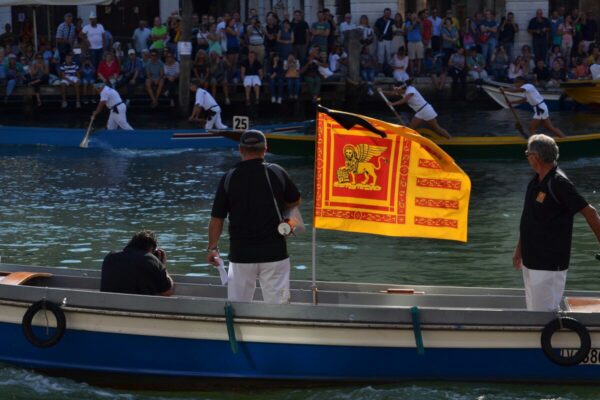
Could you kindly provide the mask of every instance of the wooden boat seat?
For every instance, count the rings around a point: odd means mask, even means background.
[[[566,297],[565,302],[568,307],[569,311],[578,312],[595,313],[600,312],[600,298],[580,297]]]
[[[52,276],[52,273],[36,272],[28,272],[22,271],[20,272],[0,272],[0,284],[5,285],[20,285],[24,284],[33,279],[42,277],[47,278]]]

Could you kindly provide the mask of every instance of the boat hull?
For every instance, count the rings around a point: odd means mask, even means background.
[[[548,90],[548,91],[541,90],[540,94],[543,98],[549,110],[559,110],[565,108],[565,104],[568,100],[561,91],[557,90],[553,91]],[[481,86],[487,95],[503,108],[508,109],[508,105],[500,89],[502,87],[512,87],[512,85],[504,84],[490,84]],[[506,96],[511,102],[524,99],[524,93],[505,92]],[[525,109],[531,109],[531,106],[527,104],[521,104],[516,108]]]
[[[579,103],[584,104],[589,104],[600,105],[600,81],[588,80],[574,80],[572,81],[568,81],[562,84],[561,85],[567,95]]]

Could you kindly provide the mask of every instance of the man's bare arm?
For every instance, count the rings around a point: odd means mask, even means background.
[[[600,241],[600,217],[598,213],[594,207],[590,205],[588,205],[580,211],[585,218],[588,224],[594,233],[599,243]]]

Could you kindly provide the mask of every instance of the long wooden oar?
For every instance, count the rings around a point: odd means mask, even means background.
[[[92,129],[94,119],[95,118],[91,117],[90,120],[86,133],[84,137],[80,143],[79,147],[82,148],[87,148]]]
[[[499,90],[502,94],[503,95],[505,100],[515,119],[515,127],[518,131],[524,138],[528,139],[529,136],[526,134],[524,130],[520,119],[516,111],[513,107],[512,104],[506,95],[503,88],[499,88]]]
[[[395,109],[394,107],[387,97],[386,97],[381,88],[377,88],[377,91],[384,101],[388,107],[396,117],[402,125],[407,126],[409,125],[406,122],[401,116]]]

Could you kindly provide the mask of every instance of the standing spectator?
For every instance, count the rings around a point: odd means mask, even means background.
[[[105,51],[112,51],[114,42],[113,34],[112,36],[111,32],[106,29],[105,30],[104,34],[105,36]]]
[[[197,41],[197,48],[198,50],[202,50],[208,53],[209,46],[208,37],[209,32],[208,31],[208,27],[206,24],[202,24],[196,37]]]
[[[217,52],[213,51],[209,53],[209,72],[212,96],[216,99],[217,91],[217,86],[221,84],[225,97],[226,106],[230,104],[230,100],[228,95],[229,91],[228,80],[228,72],[231,67],[226,58],[219,56]]]
[[[83,37],[87,42],[90,54],[91,60],[95,68],[98,68],[103,55],[104,49],[106,46],[106,40],[104,27],[100,24],[97,23],[97,17],[95,12],[91,12],[89,16],[89,24],[83,27],[82,32]]]
[[[563,23],[559,26],[558,30],[558,34],[562,37],[561,44],[561,51],[567,63],[567,67],[571,65],[571,55],[573,47],[574,39],[575,29],[571,15],[567,15],[565,18]]]
[[[249,51],[248,58],[241,66],[241,76],[245,90],[246,106],[250,105],[250,94],[253,89],[255,96],[255,103],[259,105],[260,99],[260,87],[262,83],[263,73],[263,66],[257,59],[256,53]]]
[[[288,55],[293,52],[294,33],[291,29],[290,21],[284,20],[282,26],[277,35],[277,50],[279,54],[282,59],[287,59]]]
[[[154,17],[154,24],[151,30],[151,39],[152,43],[151,44],[150,49],[162,50],[165,46],[165,40],[168,36],[168,31],[166,26],[162,25],[160,17]]]
[[[246,41],[248,44],[248,52],[254,52],[258,59],[264,59],[265,55],[265,41],[266,33],[263,28],[258,18],[255,17],[252,21],[251,25],[248,26],[246,32],[247,37]]]
[[[58,26],[56,34],[56,42],[59,53],[60,59],[62,61],[64,61],[67,53],[68,53],[72,50],[72,46],[76,39],[76,28],[73,22],[73,17],[71,13],[64,14],[64,21]]]
[[[451,18],[445,18],[444,22],[444,26],[442,29],[442,42],[441,47],[444,54],[444,65],[447,65],[451,55],[453,54],[455,50],[459,45],[459,33],[456,27],[452,23]]]
[[[325,20],[329,23],[329,33],[327,39],[327,52],[329,53],[333,51],[335,44],[337,35],[337,31],[338,27],[334,17],[328,8],[323,8],[323,12]]]
[[[394,22],[392,26],[393,37],[391,45],[391,50],[392,54],[396,53],[400,47],[406,47],[405,39],[404,36],[405,34],[404,21],[403,17],[401,13],[396,13],[394,18]]]
[[[352,16],[350,13],[346,13],[344,17],[344,21],[339,25],[340,39],[341,43],[345,45],[346,35],[345,37],[346,32],[357,28],[357,25],[352,22]]]
[[[498,24],[493,15],[490,9],[486,9],[484,13],[484,18],[480,25],[481,51],[484,60],[486,64],[489,64],[492,55],[497,45]]]
[[[539,8],[536,12],[536,16],[529,21],[528,31],[532,36],[532,46],[536,61],[540,59],[545,60],[548,46],[548,35],[550,31],[550,23],[548,19],[543,16],[543,11]]]
[[[559,14],[558,10],[553,10],[551,14],[550,21],[550,28],[551,46],[561,46],[562,37],[559,33],[559,29],[560,25],[564,23],[564,17]]]
[[[196,54],[194,61],[193,68],[193,73],[192,80],[201,88],[207,90],[210,81],[209,68],[209,62],[207,54],[204,50],[200,49]]]
[[[312,24],[311,34],[312,38],[312,46],[318,46],[321,52],[327,52],[328,48],[328,38],[330,31],[330,24],[325,19],[325,14],[320,10],[317,14],[318,21]]]
[[[428,17],[432,25],[432,29],[431,48],[433,49],[433,53],[438,53],[441,49],[441,33],[443,25],[443,20],[439,17],[437,8],[433,8],[431,12],[431,16]]]
[[[103,59],[98,66],[97,71],[98,79],[106,84],[111,87],[114,88],[121,74],[121,70],[119,62],[116,60],[114,55],[110,52],[106,52]]]
[[[173,54],[176,58],[178,49],[177,50],[178,45],[181,35],[181,16],[178,15],[177,12],[173,12],[167,23],[168,29],[168,39],[166,42],[166,46],[172,55]],[[224,32],[221,32],[223,39],[224,37]]]
[[[217,24],[212,22],[209,26],[209,31],[207,36],[208,42],[208,50],[209,54],[214,51],[220,56],[224,55],[223,54],[223,50],[222,45],[221,36],[217,28]]]
[[[467,17],[465,20],[464,29],[462,33],[462,46],[467,50],[471,48],[476,46],[476,38],[478,35],[478,27],[476,23],[471,19]],[[460,28],[457,28],[459,31],[460,33]]]
[[[151,107],[155,108],[158,104],[158,100],[163,88],[164,82],[164,64],[159,58],[157,49],[152,49],[150,52],[150,61],[146,63],[145,67],[146,71],[146,80],[145,84],[147,92],[151,100]],[[153,90],[155,86],[157,90]]]
[[[12,27],[10,23],[6,23],[5,26],[5,31],[0,37],[0,47],[8,47],[8,53],[14,52],[16,48],[18,48],[19,41],[17,35],[12,32]]]
[[[468,73],[475,82],[479,85],[484,81],[488,79],[486,68],[487,64],[482,54],[478,53],[476,48],[469,49],[469,54],[466,59],[466,64],[468,69]]]
[[[410,19],[406,23],[406,27],[408,46],[408,55],[411,62],[411,71],[412,75],[417,76],[420,74],[421,62],[424,56],[424,48],[422,38],[422,25],[416,13],[410,14]]]
[[[514,14],[510,11],[502,22],[499,29],[499,44],[503,46],[506,50],[507,57],[511,61],[514,54],[514,47],[515,35],[519,32],[519,28],[518,24],[514,22]]]
[[[28,73],[29,79],[28,85],[34,88],[34,95],[37,101],[37,105],[39,108],[42,104],[40,94],[40,86],[48,83],[48,79],[49,73],[48,63],[43,59],[42,53],[37,53],[31,65]]]
[[[271,103],[276,103],[281,104],[283,96],[283,89],[285,74],[282,61],[278,53],[272,51],[270,59],[268,63],[267,73],[269,78],[269,87],[271,95]]]
[[[598,31],[598,26],[596,22],[592,17],[592,13],[588,11],[582,15],[581,20],[581,28],[582,40],[585,45],[585,50],[589,52],[590,43],[591,44],[595,42]]]
[[[178,81],[180,73],[180,64],[176,61],[174,56],[172,53],[168,53],[165,60],[164,67],[164,85],[165,89],[164,94],[166,97],[170,98],[170,107],[175,107],[176,90],[178,86],[179,81]]]
[[[368,17],[365,15],[361,15],[359,22],[358,29],[360,29],[362,34],[361,37],[360,42],[363,47],[365,46],[369,47],[373,44],[374,40],[374,31],[370,26]]]
[[[422,39],[424,48],[431,48],[431,40],[433,32],[433,27],[431,22],[428,18],[428,10],[423,10],[418,13],[420,23],[421,23],[422,27]]]
[[[17,56],[11,53],[7,56],[8,60],[7,63],[3,66],[5,79],[7,80],[7,86],[4,100],[5,104],[11,95],[17,85],[23,82],[25,72],[22,64],[17,61]]]
[[[222,18],[219,18],[216,25],[216,32],[219,38],[220,43],[223,53],[227,53],[227,39],[225,34],[225,30],[229,21],[231,17],[229,13],[225,13]]]
[[[406,72],[409,64],[409,60],[407,56],[406,57],[406,52],[404,47],[400,47],[395,54],[391,60],[390,64],[393,69],[393,76],[396,81],[400,82],[404,82],[408,80],[410,75]]]
[[[126,104],[128,107],[135,92],[135,86],[145,83],[145,69],[142,60],[137,57],[135,49],[129,49],[127,59],[123,62],[122,74],[116,86],[118,88],[125,86],[127,89]]]
[[[306,58],[310,32],[309,26],[303,18],[303,14],[299,9],[294,12],[294,18],[291,26],[293,33],[294,42],[293,43],[293,50],[295,58],[299,60],[300,62],[304,62]]]
[[[81,108],[80,97],[80,75],[79,66],[73,62],[73,54],[69,52],[65,57],[65,62],[60,66],[61,90],[62,101],[61,108],[65,109],[68,105],[66,98],[66,87],[73,86],[75,90],[76,98],[76,107],[77,109]]]
[[[319,72],[319,68],[320,64],[319,57],[320,48],[317,46],[313,46],[310,51],[307,59],[307,63],[303,66],[300,72],[303,76],[308,88],[308,90],[312,98],[312,102],[316,104],[320,93],[321,81],[321,77]]]
[[[393,54],[391,50],[392,45],[393,33],[392,26],[394,22],[391,18],[391,8],[384,8],[383,16],[376,20],[374,27],[375,34],[377,39],[377,58],[380,70],[389,60]]]
[[[134,48],[138,55],[140,55],[144,49],[148,49],[148,45],[150,41],[151,37],[151,30],[147,26],[147,21],[143,20],[139,20],[139,27],[134,30],[132,38],[133,40]]]
[[[506,79],[507,75],[507,71],[509,63],[509,59],[505,47],[501,44],[495,51],[492,57],[490,67],[492,76],[496,80],[502,81]]]
[[[369,50],[368,46],[363,46],[361,53],[360,60],[360,72],[362,80],[367,83],[368,87],[368,95],[371,96],[374,94],[373,89],[373,84],[375,73],[376,61],[372,54]]]
[[[290,100],[297,100],[299,96],[300,92],[300,62],[296,58],[293,53],[290,53],[284,63],[283,67],[285,71],[285,77],[287,82],[288,88],[288,92]]]
[[[451,55],[448,63],[449,71],[449,75],[452,79],[452,88],[453,96],[456,97],[458,96],[458,84],[460,83],[461,86],[460,97],[464,98],[466,95],[466,70],[465,49],[461,47],[456,52]]]
[[[225,29],[225,33],[227,44],[227,57],[230,64],[236,66],[238,63],[239,56],[241,43],[240,42],[240,33],[238,29],[236,29],[236,18],[231,18],[227,24]]]
[[[93,86],[96,80],[95,77],[95,69],[89,57],[84,60],[81,69],[81,80],[82,90],[83,102],[86,106],[89,102],[90,97],[93,101],[94,91]]]
[[[452,22],[452,24],[458,31],[460,28],[460,23],[457,17],[453,15],[453,11],[452,9],[448,9],[446,12],[446,18],[451,18]]]
[[[277,51],[277,39],[280,28],[278,21],[274,14],[267,16],[267,23],[265,29],[266,33],[265,48],[266,55],[270,56],[271,52]],[[262,63],[265,60],[259,58],[258,61]]]

